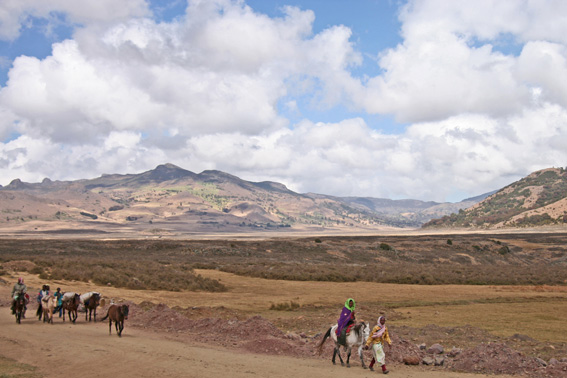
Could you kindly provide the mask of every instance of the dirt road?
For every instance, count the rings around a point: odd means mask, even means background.
[[[48,325],[29,317],[18,326],[6,307],[0,307],[0,355],[38,368],[37,372],[44,377],[84,376],[89,377],[203,377],[308,377],[312,378],[345,377],[346,368],[334,366],[328,361],[309,358],[302,359],[250,354],[206,345],[207,340],[199,340],[190,344],[177,340],[169,334],[153,333],[128,326],[128,320],[122,339],[113,334],[109,336],[107,323],[86,323],[79,317],[76,324],[64,323],[56,316],[54,325]],[[488,377],[483,375],[455,373],[396,365],[392,365],[390,376],[409,378],[477,378]],[[348,370],[348,377],[371,377],[377,374],[356,366]]]

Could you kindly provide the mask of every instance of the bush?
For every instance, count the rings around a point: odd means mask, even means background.
[[[382,251],[383,250],[389,251],[393,249],[389,244],[385,243],[380,243],[379,247]]]
[[[80,214],[86,217],[88,217],[95,220],[99,217],[97,215],[85,212],[80,212]]]
[[[298,303],[292,301],[289,303],[285,302],[283,303],[275,304],[271,304],[270,309],[270,310],[281,311],[292,311],[297,309],[301,307]]]
[[[447,242],[448,245],[452,245],[453,243],[451,239],[448,239]]]

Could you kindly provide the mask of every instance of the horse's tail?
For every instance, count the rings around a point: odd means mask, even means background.
[[[317,346],[318,353],[319,355],[322,353],[322,349],[325,342],[328,337],[329,339],[332,327],[330,327],[319,344]]]
[[[107,311],[106,317],[105,315],[101,320],[102,321],[106,320],[109,316],[109,312],[111,311]]]

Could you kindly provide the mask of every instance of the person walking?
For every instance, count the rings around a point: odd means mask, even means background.
[[[42,318],[43,312],[41,301],[42,303],[42,298],[49,296],[49,286],[44,284],[42,287],[42,289],[38,294],[37,298],[38,308],[36,313],[36,317],[37,315],[39,320],[43,319]]]
[[[387,319],[383,316],[378,317],[377,325],[373,329],[370,334],[366,342],[364,349],[368,349],[372,346],[373,358],[369,366],[370,371],[374,371],[373,365],[377,362],[380,364],[384,375],[389,373],[386,367],[385,360],[385,353],[383,347],[386,342],[391,350],[392,342],[390,338],[388,330],[385,324]]]

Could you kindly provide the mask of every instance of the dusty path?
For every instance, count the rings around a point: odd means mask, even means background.
[[[21,325],[17,325],[6,307],[0,307],[0,355],[38,368],[38,373],[44,377],[86,376],[91,378],[102,377],[218,377],[276,377],[345,378],[346,368],[331,365],[328,361],[307,358],[302,359],[251,354],[204,345],[208,340],[200,340],[192,345],[175,340],[170,335],[150,332],[126,326],[123,337],[108,336],[108,323],[85,323],[80,317],[76,324],[63,323],[59,318],[55,318],[55,324],[50,325],[39,322],[34,318],[24,319]],[[416,378],[481,378],[489,376],[482,375],[455,373],[396,365],[391,367],[391,377]],[[348,370],[348,377],[371,377],[377,374],[357,367]]]

